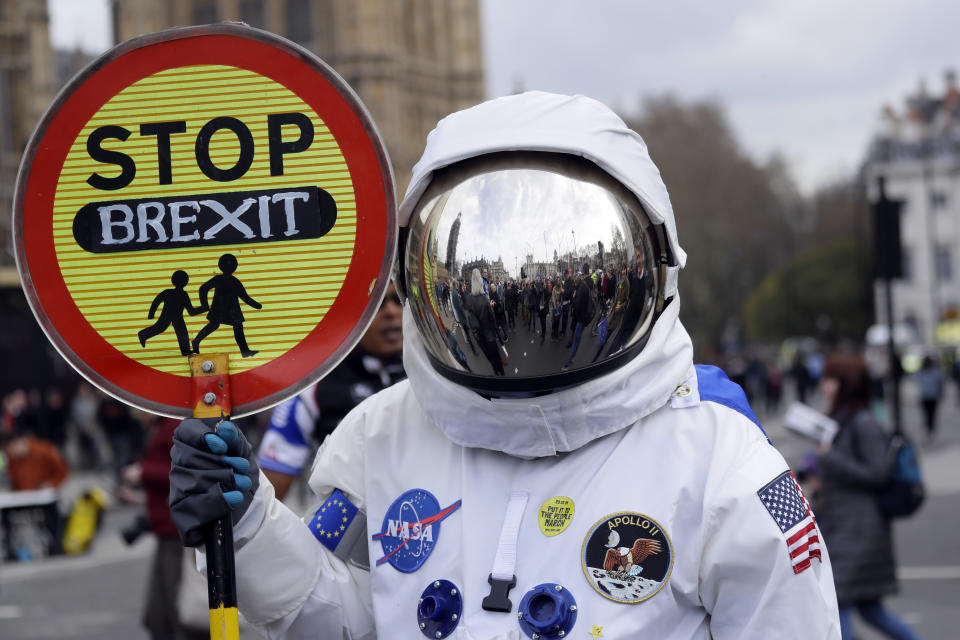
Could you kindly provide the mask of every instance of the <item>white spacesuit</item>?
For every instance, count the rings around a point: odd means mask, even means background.
[[[479,640],[536,638],[781,639],[840,637],[830,563],[814,519],[787,466],[756,421],[741,391],[716,368],[693,366],[691,340],[678,319],[677,271],[684,263],[666,191],[641,139],[607,108],[592,100],[534,92],[495,100],[446,118],[431,135],[401,209],[401,224],[411,227],[405,254],[400,258],[406,277],[404,365],[410,379],[373,396],[352,411],[318,451],[309,480],[319,504],[301,519],[275,500],[268,482],[261,481],[252,503],[235,528],[239,609],[268,638],[453,638]],[[584,205],[572,190],[562,198],[572,206],[571,228],[600,202],[612,204],[614,236],[605,235],[596,259],[630,271],[632,313],[611,308],[578,325],[583,342],[569,371],[566,347],[515,334],[499,347],[507,374],[495,374],[481,353],[464,348],[452,357],[459,327],[430,299],[434,278],[469,279],[468,262],[455,255],[444,263],[444,247],[470,258],[473,239],[489,235],[507,252],[510,237],[490,215],[471,226],[471,211],[494,201],[502,214],[515,201],[530,211],[527,188],[505,199],[496,167],[438,178],[446,166],[504,158],[517,151],[576,159],[578,167],[556,180],[581,177],[595,185],[612,176],[624,192]],[[548,262],[546,277],[560,287],[566,266],[561,244],[556,263],[527,259],[525,273]],[[563,213],[543,204],[547,216],[531,237],[544,237]],[[649,221],[639,226],[621,204],[630,198]],[[583,237],[588,231],[563,227],[563,234]],[[569,260],[585,260],[575,241]],[[605,218],[589,222],[607,234]],[[466,196],[456,189],[473,183]],[[601,169],[607,178],[588,177]]]

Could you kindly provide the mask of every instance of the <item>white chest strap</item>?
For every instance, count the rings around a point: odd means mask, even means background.
[[[510,497],[500,535],[496,555],[488,581],[491,586],[490,594],[483,599],[482,608],[486,610],[508,612],[513,608],[508,596],[509,591],[516,583],[515,572],[519,531],[529,494],[525,492],[513,492]]]

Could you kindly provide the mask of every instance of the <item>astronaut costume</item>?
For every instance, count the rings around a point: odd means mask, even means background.
[[[677,271],[684,263],[666,190],[642,140],[606,107],[590,99],[534,92],[490,101],[444,119],[430,135],[400,210],[402,226],[409,226],[405,256],[404,364],[409,378],[359,404],[326,440],[314,461],[309,483],[319,502],[302,519],[275,500],[270,484],[262,481],[235,529],[239,609],[267,638],[444,638],[498,640],[533,638],[781,639],[841,637],[829,558],[809,508],[787,466],[756,421],[741,390],[716,368],[693,366],[691,340],[678,319]],[[471,243],[470,205],[497,195],[497,177],[516,177],[512,152],[521,150],[521,169],[570,160],[574,169],[549,169],[550,179],[605,185],[606,195],[585,205],[575,189],[564,193],[565,202],[576,202],[569,224],[608,204],[626,242],[606,241],[630,265],[654,267],[656,292],[634,291],[638,306],[582,344],[571,369],[559,370],[567,354],[513,339],[504,346],[507,376],[494,376],[482,356],[463,362],[449,353],[453,322],[429,298],[444,250],[428,249],[449,236],[443,222],[464,213],[459,244]],[[465,173],[443,174],[447,165],[468,166],[473,161],[494,163]],[[630,339],[614,349],[605,336],[624,329]],[[495,200],[503,209],[537,191],[526,188],[521,196]],[[479,227],[504,240],[494,217]],[[552,221],[565,215],[542,201]]]

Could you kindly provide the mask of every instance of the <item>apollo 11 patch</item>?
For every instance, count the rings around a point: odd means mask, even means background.
[[[585,538],[582,547],[582,567],[587,580],[595,590],[607,599],[628,604],[635,604],[650,598],[660,590],[669,578],[673,563],[672,545],[668,536],[659,523],[644,514],[636,512],[617,512],[607,516],[595,523]]]

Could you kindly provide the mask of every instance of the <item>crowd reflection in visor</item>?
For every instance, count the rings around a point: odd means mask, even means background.
[[[601,171],[559,171],[511,167],[472,175],[425,199],[413,216],[406,257],[408,297],[428,350],[444,367],[481,376],[533,377],[550,375],[585,367],[611,357],[644,336],[652,320],[659,278],[648,219],[634,196],[607,177],[614,188],[594,178]]]

